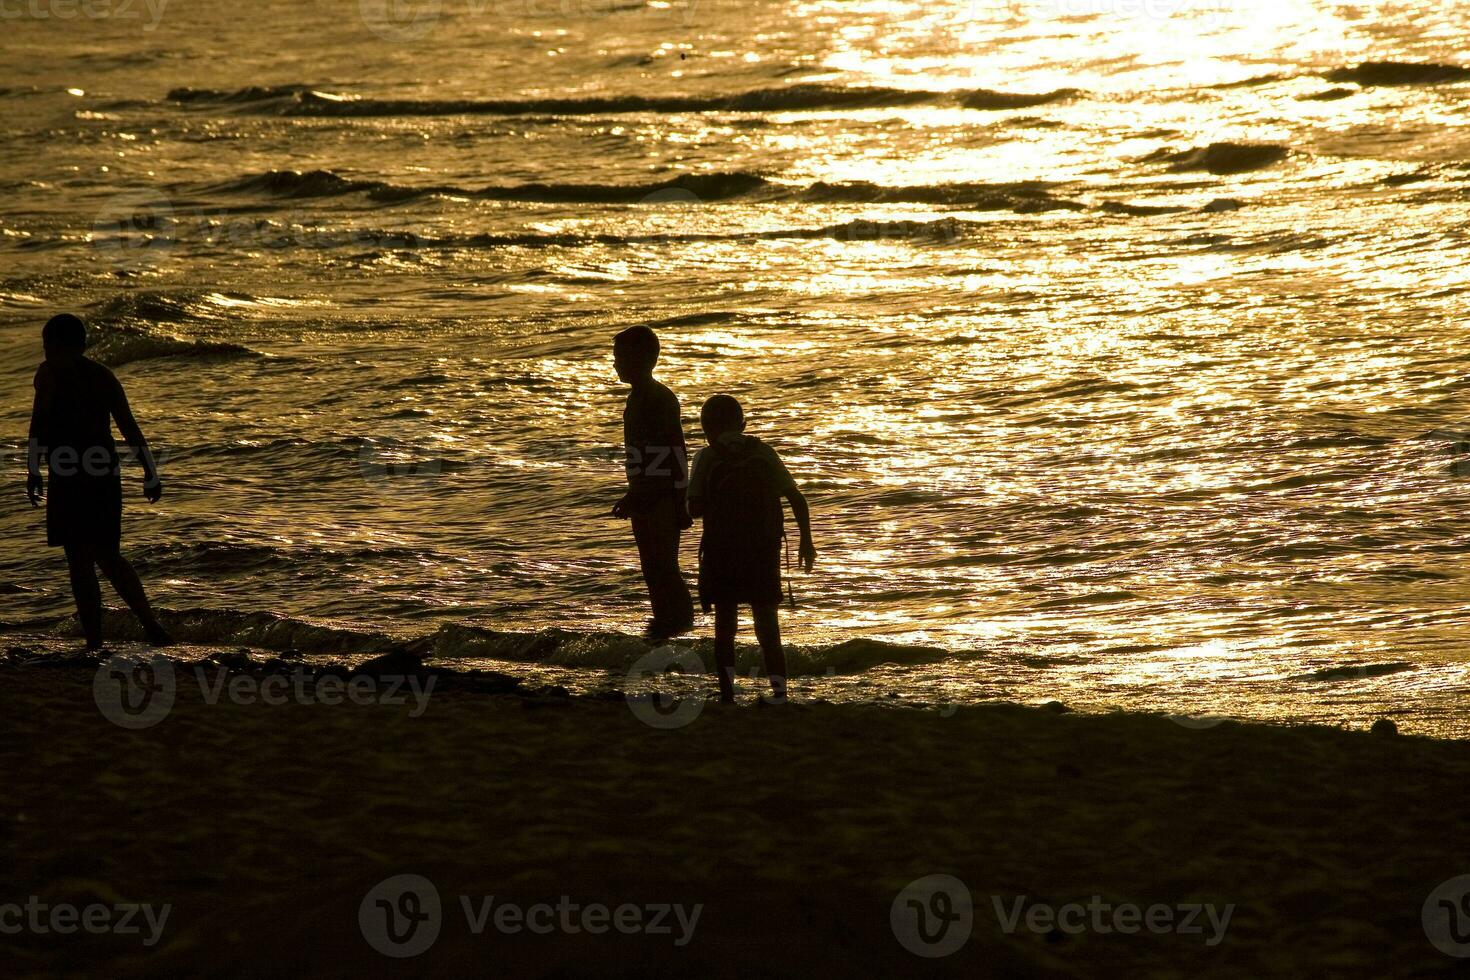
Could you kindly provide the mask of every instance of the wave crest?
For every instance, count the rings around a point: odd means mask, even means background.
[[[1449,64],[1405,62],[1385,60],[1364,62],[1352,67],[1339,68],[1326,73],[1323,77],[1330,82],[1350,82],[1365,86],[1395,86],[1440,84],[1470,81],[1470,67]]]
[[[407,639],[372,630],[320,625],[268,612],[195,608],[180,610],[158,610],[159,618],[179,642],[216,646],[246,646],[272,651],[295,651],[307,657],[380,654],[400,650],[428,663],[458,668],[476,660],[620,671],[627,670],[652,649],[638,637],[612,632],[549,628],[536,631],[510,631],[450,622],[432,632]],[[883,666],[911,666],[938,662],[954,656],[944,649],[895,643],[874,639],[856,638],[829,645],[787,644],[788,669],[793,676],[860,673]],[[110,635],[132,638],[142,637],[135,619],[124,611],[109,610],[104,625]],[[702,639],[678,643],[695,651],[709,671],[713,671],[713,641]],[[758,647],[741,647],[739,661],[754,663],[759,659]]]
[[[393,203],[432,195],[466,197],[494,200],[563,203],[657,203],[684,200],[721,200],[743,195],[770,186],[761,175],[739,171],[683,174],[665,180],[631,184],[574,184],[536,183],[468,188],[451,185],[412,187],[374,180],[349,179],[323,169],[303,172],[274,170],[215,185],[208,189],[218,193],[247,193],[287,199],[337,196],[363,192],[373,199]]]
[[[1203,170],[1216,175],[1236,174],[1264,168],[1285,160],[1291,151],[1286,147],[1273,144],[1241,144],[1229,142],[1215,142],[1203,147],[1191,148],[1179,151],[1161,150],[1142,158],[1147,162],[1160,161],[1170,163],[1169,170],[1176,172]]]
[[[149,325],[157,323],[179,323],[212,317],[208,304],[197,294],[171,295],[148,292],[131,292],[118,295],[105,303],[90,320],[88,356],[104,364],[115,367],[141,360],[165,357],[223,357],[256,355],[250,348],[227,342],[184,338],[156,331]]]
[[[844,110],[905,107],[924,104],[957,106],[971,109],[992,110],[1029,107],[1076,97],[1082,93],[1075,89],[1060,89],[1045,93],[1007,93],[985,89],[939,91],[872,86],[845,86],[816,83],[799,83],[788,86],[709,96],[683,95],[661,96],[628,95],[484,100],[462,99],[389,99],[349,97],[298,85],[245,88],[233,91],[186,88],[170,90],[168,100],[187,105],[230,105],[291,116],[346,117],[470,115],[541,115],[564,116],[645,113],[757,112]]]
[[[339,196],[356,192],[389,204],[431,195],[522,202],[640,204],[689,203],[720,201],[747,197],[762,200],[793,197],[808,203],[857,204],[935,204],[970,210],[1013,210],[1031,212],[1060,209],[1081,210],[1085,205],[1051,195],[1052,184],[1040,181],[890,185],[861,181],[834,183],[819,181],[806,187],[777,184],[759,174],[742,171],[682,174],[664,180],[629,184],[530,183],[472,188],[452,185],[408,186],[377,180],[350,179],[323,169],[303,172],[272,170],[205,187],[204,192],[220,194],[245,194],[285,199]],[[1223,159],[1218,152],[1211,159],[1219,162]]]

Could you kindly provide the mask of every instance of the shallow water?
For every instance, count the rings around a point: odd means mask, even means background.
[[[217,611],[194,638],[228,643],[255,613],[287,617],[272,642],[299,644],[309,624],[406,638],[464,626],[573,629],[585,640],[554,669],[595,677],[632,654],[598,631],[635,630],[645,612],[627,528],[601,516],[619,493],[620,398],[608,341],[623,325],[651,323],[665,340],[661,370],[692,419],[705,395],[729,390],[806,486],[815,511],[819,572],[799,577],[787,635],[810,650],[807,690],[845,697],[1004,698],[1356,724],[1392,713],[1407,731],[1465,736],[1467,491],[1464,331],[1470,264],[1464,8],[1425,3],[1209,2],[862,3],[348,2],[233,4],[176,1],[98,18],[6,14],[0,113],[0,410],[15,489],[0,502],[0,619],[12,633],[48,632],[71,608],[63,568],[18,488],[39,323],[59,308],[83,312],[164,459],[165,504],[130,503],[124,540],[162,607]],[[853,638],[924,647],[849,646]]]

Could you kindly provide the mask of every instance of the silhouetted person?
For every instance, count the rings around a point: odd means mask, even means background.
[[[681,531],[693,525],[686,508],[687,453],[677,396],[652,376],[659,355],[659,342],[653,330],[639,325],[623,331],[614,338],[614,363],[618,378],[632,386],[623,415],[626,471],[630,490],[611,510],[614,517],[630,519],[653,612],[645,634],[652,641],[687,633],[693,626],[693,603],[679,567],[678,555]]]
[[[687,492],[688,511],[703,520],[698,586],[702,607],[715,612],[715,656],[722,703],[734,701],[734,661],[739,605],[749,604],[775,700],[784,701],[786,694],[786,666],[777,613],[782,599],[781,554],[785,539],[782,497],[788,501],[800,531],[799,560],[802,570],[811,571],[817,555],[811,535],[808,503],[777,453],[757,438],[744,435],[745,419],[739,401],[728,395],[715,395],[703,404],[700,420],[709,445],[695,456]]]
[[[88,650],[101,649],[101,594],[95,568],[100,568],[142,623],[147,640],[156,647],[173,641],[156,619],[135,570],[120,552],[122,498],[119,457],[112,433],[113,420],[145,470],[144,495],[149,502],[158,502],[163,489],[149,447],[131,412],[123,388],[110,370],[85,356],[86,330],[81,319],[64,313],[47,321],[42,334],[46,358],[36,371],[34,404],[29,434],[27,493],[33,506],[46,497],[47,545],[64,547],[71,584]],[[49,488],[45,488],[39,468],[43,456],[48,466]]]

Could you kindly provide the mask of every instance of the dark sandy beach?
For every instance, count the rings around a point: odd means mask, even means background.
[[[639,721],[622,700],[577,699],[445,677],[416,718],[414,705],[206,703],[195,685],[181,682],[173,709],[155,726],[132,732],[107,721],[94,701],[92,668],[9,664],[0,673],[9,700],[0,747],[6,759],[4,902],[171,906],[158,936],[36,933],[3,936],[9,975],[433,975],[453,970],[493,976],[848,975],[1443,976],[1465,966],[1430,944],[1420,911],[1435,886],[1470,869],[1462,802],[1470,766],[1465,744],[1363,732],[1234,724],[1192,729],[1160,717],[1080,714],[999,704],[943,712],[868,706],[708,707],[687,727],[660,731]],[[459,897],[478,903],[701,907],[692,930],[627,934],[570,929],[472,932]],[[953,874],[973,895],[973,933],[955,954],[930,960],[906,951],[889,922],[894,897],[912,880]],[[427,877],[442,900],[442,927],[429,949],[411,959],[382,956],[364,938],[358,910],[370,888],[400,873]],[[1004,931],[1002,922],[1020,904],[1168,905],[1178,926],[1191,906],[1233,907],[1223,933],[1199,913],[1191,930],[1100,928]]]

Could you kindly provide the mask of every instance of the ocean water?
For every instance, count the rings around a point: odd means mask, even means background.
[[[163,461],[165,501],[149,508],[132,470],[124,545],[185,640],[344,652],[417,637],[442,657],[593,683],[617,676],[640,648],[609,634],[636,632],[646,612],[628,528],[602,516],[620,492],[620,405],[608,340],[627,324],[652,324],[665,342],[660,375],[681,397],[694,444],[698,404],[720,390],[744,400],[752,431],[779,448],[812,499],[819,569],[794,579],[799,608],[784,618],[807,695],[950,702],[996,699],[1359,725],[1385,714],[1417,733],[1467,736],[1470,456],[1464,316],[1470,305],[1468,8],[1425,0],[1340,4],[1317,0],[979,0],[949,3],[764,0],[352,0],[71,4],[42,0],[0,14],[0,415],[12,489],[0,497],[0,621],[13,640],[62,641],[71,604],[63,566],[24,496],[21,459],[41,322],[60,309],[85,315]]]

